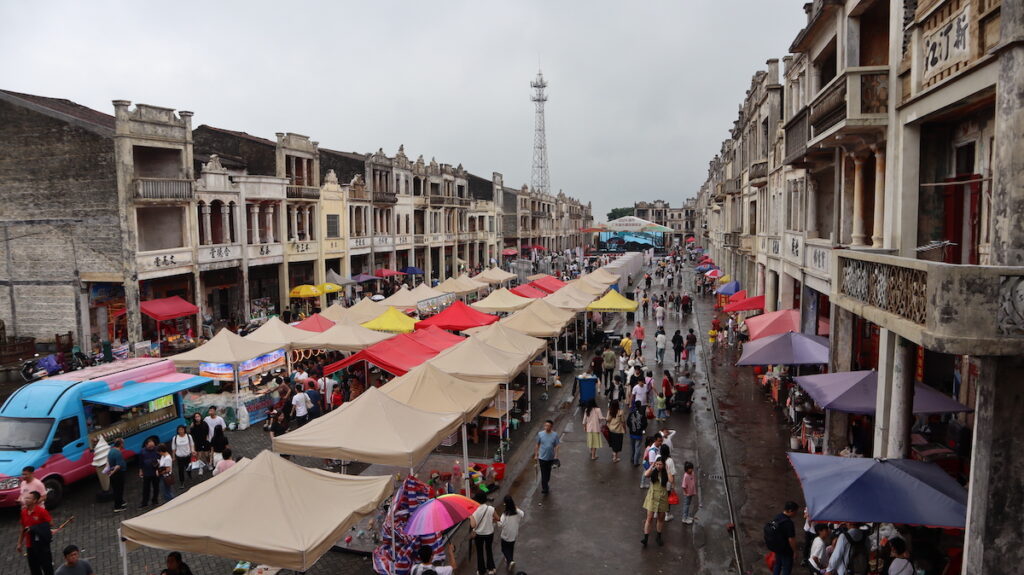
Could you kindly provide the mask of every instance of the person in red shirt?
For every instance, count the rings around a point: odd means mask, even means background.
[[[717,318],[712,319],[711,323],[712,327],[715,331],[721,332],[721,324],[720,320],[716,317]]]
[[[21,528],[16,549],[20,554],[24,548],[31,575],[54,575],[53,563],[50,545],[52,534],[57,531],[50,529],[51,516],[47,510],[38,504],[41,498],[41,493],[34,491],[29,493],[25,499],[25,504],[21,511]]]

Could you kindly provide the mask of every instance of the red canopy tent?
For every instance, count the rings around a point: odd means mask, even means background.
[[[406,275],[405,273],[398,271],[385,268],[381,268],[374,271],[374,275],[377,277],[384,278]]]
[[[481,312],[467,305],[463,301],[456,300],[453,304],[440,313],[424,320],[417,322],[416,329],[434,327],[444,330],[461,331],[471,328],[489,325],[499,320],[498,316]]]
[[[412,334],[401,334],[360,351],[345,359],[325,366],[323,375],[328,375],[362,361],[370,363],[396,376],[403,375],[415,367],[434,357],[441,351],[463,340],[464,338],[438,330],[437,331],[444,333],[447,344],[442,341],[442,336],[436,333],[420,334],[420,338],[426,341],[417,341],[417,337]]]
[[[530,284],[526,284],[508,290],[518,296],[529,298],[543,298],[550,294],[549,293]]]
[[[544,250],[548,249],[541,245],[526,245],[528,246],[523,246],[523,250]]]
[[[323,332],[335,325],[335,322],[322,316],[318,313],[316,313],[303,320],[294,326],[294,327],[308,331],[315,332]]]
[[[725,307],[723,311],[728,312],[750,311],[763,310],[765,305],[765,296],[761,295],[745,299],[737,302],[731,303]]]
[[[747,290],[741,290],[728,297],[729,302],[736,302],[741,301],[748,298],[748,294]]]
[[[552,276],[545,276],[527,284],[540,289],[548,293],[553,293],[566,286],[566,283]]]
[[[404,335],[409,338],[438,352],[442,351],[466,339],[462,336],[456,335],[436,326],[429,326]]]
[[[163,321],[198,314],[199,308],[193,304],[185,300],[179,296],[172,296],[170,297],[145,301],[140,303],[140,309],[142,313],[158,321]]]

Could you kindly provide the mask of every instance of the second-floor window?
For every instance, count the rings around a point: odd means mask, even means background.
[[[334,239],[341,237],[340,222],[340,215],[336,214],[326,214],[326,237]]]

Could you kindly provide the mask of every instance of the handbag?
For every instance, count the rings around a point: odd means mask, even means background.
[[[672,490],[668,495],[667,502],[670,505],[677,505],[680,503],[680,499],[676,491]]]
[[[649,419],[654,419],[655,415],[653,410],[651,406],[647,406],[646,411],[646,418]]]
[[[607,440],[609,439],[610,435],[610,430],[608,425],[606,424],[602,424],[601,427],[600,431],[603,437]]]

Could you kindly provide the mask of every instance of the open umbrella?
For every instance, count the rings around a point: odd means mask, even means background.
[[[323,294],[320,289],[313,285],[305,284],[294,287],[289,293],[289,298],[309,298],[318,297]]]
[[[691,243],[696,242],[696,238],[694,237],[689,237],[685,240],[687,244],[688,243]]]
[[[723,309],[724,312],[729,313],[743,311],[753,311],[765,309],[765,296],[761,295],[748,298],[726,305]]]
[[[827,338],[795,332],[788,333],[767,337],[745,344],[742,355],[736,365],[740,366],[749,365],[799,365],[826,364],[829,360],[829,344]]]
[[[724,275],[719,278],[719,282],[724,284],[734,280],[730,277],[732,276],[728,274]]]
[[[326,282],[317,286],[321,292],[326,293],[336,293],[342,290],[344,288],[340,285],[332,282]]]
[[[506,248],[502,250],[501,255],[506,256],[514,256],[518,254],[518,250],[515,248]]]
[[[448,494],[428,501],[417,507],[410,517],[405,527],[405,533],[411,535],[426,535],[441,532],[455,525],[471,516],[479,504],[462,495]]]
[[[735,281],[732,281],[725,283],[716,290],[716,293],[724,295],[732,295],[740,291],[740,287],[739,282]]]
[[[423,275],[424,271],[418,267],[412,266],[403,267],[399,272],[410,275]]]
[[[933,463],[904,459],[884,459],[852,458],[791,452],[787,455],[800,480],[810,519],[815,522],[889,523],[949,528],[964,528],[966,524],[967,491],[939,466]]]
[[[374,271],[374,275],[380,278],[385,278],[406,275],[405,273],[398,271],[385,268],[380,268]]]
[[[839,412],[861,414],[875,414],[878,388],[876,370],[864,370],[859,371],[842,372],[796,377],[795,380],[819,406]],[[932,414],[970,412],[970,408],[932,388],[922,383],[915,383],[912,412],[916,414]]]
[[[740,290],[730,296],[729,299],[730,302],[734,302],[741,301],[748,298],[747,290]]]
[[[705,276],[714,279],[721,278],[724,274],[721,269],[712,269],[704,273]]]
[[[369,281],[376,281],[380,279],[380,278],[373,275],[365,274],[366,273],[361,273],[357,275],[350,278],[357,283],[361,283]]]
[[[789,309],[771,312],[748,318],[746,324],[749,330],[749,336],[751,340],[792,331],[800,331],[801,327],[800,311],[796,309]],[[818,334],[828,334],[829,330],[827,320],[818,317]]]

